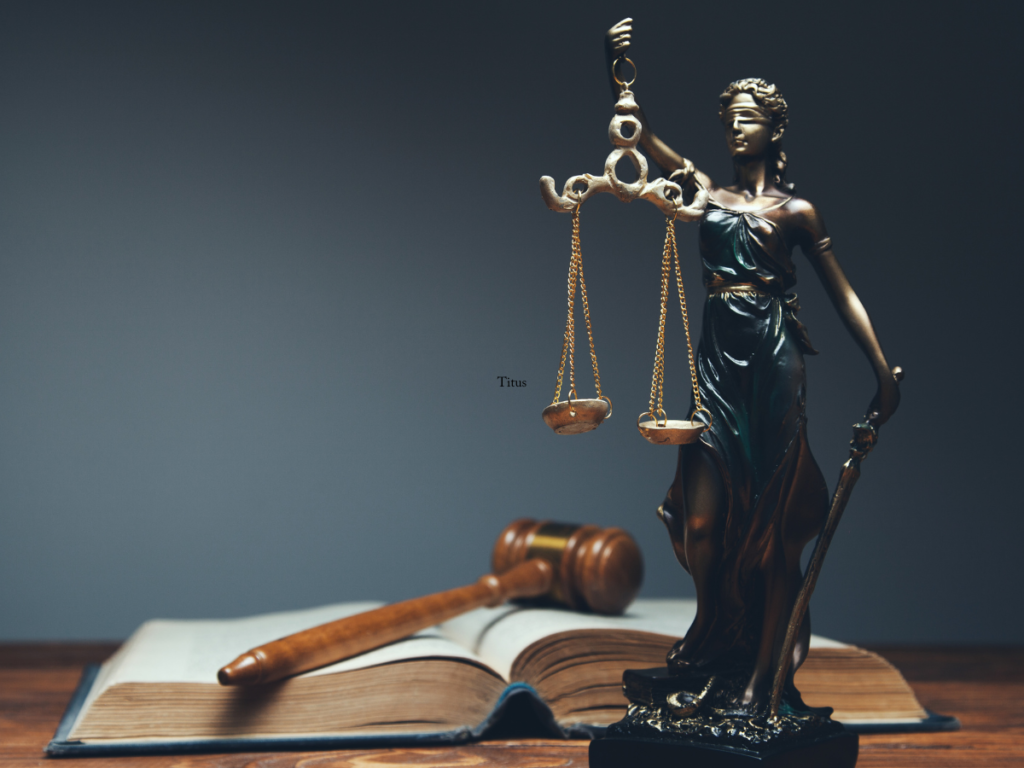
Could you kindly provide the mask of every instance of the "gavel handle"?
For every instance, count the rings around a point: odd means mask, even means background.
[[[266,683],[333,663],[401,639],[478,607],[494,607],[510,599],[535,597],[547,593],[552,586],[553,568],[546,560],[532,559],[517,565],[501,575],[487,574],[473,584],[393,604],[311,628],[250,650],[219,670],[218,681],[226,686]]]

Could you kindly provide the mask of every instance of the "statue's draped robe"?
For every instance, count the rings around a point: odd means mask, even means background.
[[[710,206],[700,222],[700,246],[705,284],[709,289],[697,359],[699,387],[703,405],[713,414],[712,428],[703,434],[699,444],[684,450],[712,450],[727,489],[728,507],[721,544],[722,559],[715,583],[712,625],[704,645],[711,652],[729,647],[750,659],[760,645],[765,596],[765,564],[783,568],[786,528],[807,529],[806,523],[823,520],[828,501],[826,484],[809,451],[805,426],[805,380],[804,353],[816,354],[795,314],[798,308],[795,295],[785,293],[796,282],[789,246],[768,216]],[[799,586],[799,564],[786,561],[788,605]],[[757,292],[727,291],[727,286],[736,284],[756,287]]]

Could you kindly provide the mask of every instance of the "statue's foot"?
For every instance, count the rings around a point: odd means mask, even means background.
[[[800,693],[794,685],[791,683],[785,687],[783,695],[783,700],[788,708],[794,712],[798,716],[802,715],[821,718],[826,720],[830,718],[834,711],[832,707],[811,707],[804,702]]]
[[[666,664],[671,671],[678,673],[684,673],[696,670],[706,671],[715,668],[722,660],[722,650],[711,646],[705,642],[706,638],[703,628],[694,625],[684,638],[677,641],[666,656]]]
[[[667,665],[670,671],[674,673],[680,673],[688,671],[693,668],[693,663],[688,657],[686,646],[686,637],[675,643],[667,655],[666,660]]]

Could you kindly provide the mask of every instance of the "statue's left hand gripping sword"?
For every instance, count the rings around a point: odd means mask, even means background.
[[[668,218],[689,221],[700,219],[708,200],[709,193],[696,179],[697,191],[690,205],[684,205],[682,186],[663,177],[648,183],[648,161],[637,149],[642,132],[641,122],[636,116],[639,108],[627,84],[622,84],[622,89],[615,107],[616,113],[609,126],[609,139],[616,148],[607,156],[603,175],[582,174],[569,178],[560,197],[556,192],[554,179],[548,176],[540,178],[541,193],[548,207],[557,212],[570,212],[591,196],[603,192],[610,192],[625,203],[641,198],[655,204]],[[628,184],[617,177],[616,166],[624,156],[630,159],[637,173],[637,180]]]

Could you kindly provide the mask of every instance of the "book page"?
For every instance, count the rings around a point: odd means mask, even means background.
[[[104,666],[79,714],[84,713],[98,696],[114,685],[131,682],[156,683],[206,683],[218,686],[217,671],[243,653],[255,647],[314,626],[379,607],[378,601],[337,604],[308,609],[224,620],[152,620],[143,624]],[[464,659],[480,666],[487,667],[475,653],[447,638],[433,628],[417,633],[409,638],[331,665],[304,673],[301,677],[325,675],[393,663],[410,659],[432,657]]]
[[[555,608],[537,608],[514,605],[478,609],[440,625],[439,630],[446,637],[471,651],[508,681],[515,659],[530,645],[550,635],[566,631],[603,629],[638,631],[678,638],[685,635],[696,614],[696,601],[691,599],[642,599],[634,602],[622,616],[607,616]],[[845,647],[842,643],[812,636],[810,647]]]

